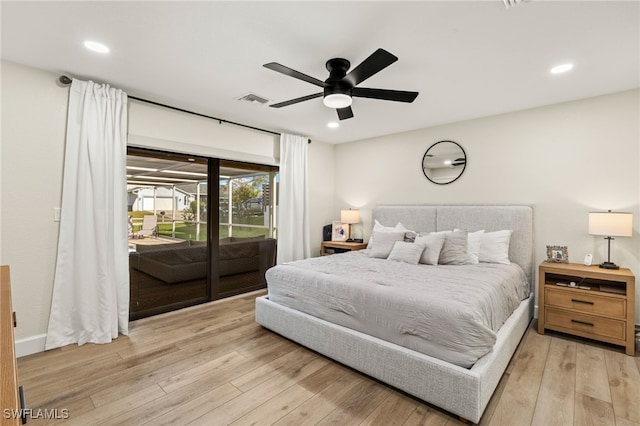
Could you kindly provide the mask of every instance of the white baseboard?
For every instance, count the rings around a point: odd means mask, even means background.
[[[18,358],[36,353],[43,352],[45,351],[46,334],[42,334],[34,336],[17,340],[15,341],[16,357]]]

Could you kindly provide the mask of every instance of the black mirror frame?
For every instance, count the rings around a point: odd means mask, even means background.
[[[439,185],[446,185],[454,182],[460,178],[463,174],[467,164],[467,157],[466,152],[462,146],[456,142],[449,140],[443,140],[436,142],[429,147],[425,153],[422,159],[421,165],[423,173],[428,180],[433,183]],[[465,160],[464,166],[460,172],[457,177],[450,181],[446,182],[436,182],[430,178],[427,174],[424,166],[424,162],[427,155],[432,148],[441,143],[446,143],[444,142],[452,143],[458,146],[462,152]]]

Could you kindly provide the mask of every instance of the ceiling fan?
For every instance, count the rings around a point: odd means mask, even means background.
[[[326,68],[329,72],[329,76],[326,80],[322,81],[275,62],[264,64],[264,67],[315,85],[324,88],[323,92],[313,94],[270,105],[274,108],[280,108],[323,96],[323,103],[328,107],[336,109],[340,121],[354,117],[351,107],[353,97],[359,97],[411,103],[415,100],[419,93],[415,92],[381,89],[355,87],[359,84],[398,60],[398,58],[383,49],[379,48],[367,58],[347,74],[351,64],[348,60],[341,58],[334,58],[326,61]]]

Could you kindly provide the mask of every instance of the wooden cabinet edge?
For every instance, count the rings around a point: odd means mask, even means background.
[[[10,268],[3,264],[0,268],[0,355],[0,369],[3,372],[0,384],[0,407],[3,411],[0,414],[0,425],[18,425],[22,423],[20,417],[14,414],[20,413],[20,398],[18,384],[18,375],[14,336],[14,313],[12,309],[11,299],[10,276]],[[6,410],[10,410],[8,416]]]

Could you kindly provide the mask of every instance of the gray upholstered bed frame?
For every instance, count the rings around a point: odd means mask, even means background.
[[[504,371],[527,328],[533,314],[533,297],[524,300],[497,333],[498,338],[494,349],[468,370],[356,331],[342,327],[272,302],[265,296],[256,299],[256,321],[265,327],[333,359],[475,423],[479,421]],[[457,228],[473,231],[482,229],[489,231],[513,229],[509,253],[510,260],[520,265],[528,276],[532,291],[534,278],[533,243],[533,209],[528,206],[448,205],[379,205],[373,209],[373,218],[387,226],[393,226],[400,221],[406,228],[416,231],[436,231]]]

